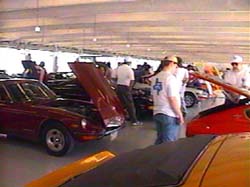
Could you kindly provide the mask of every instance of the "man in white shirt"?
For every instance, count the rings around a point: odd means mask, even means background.
[[[131,92],[132,88],[134,84],[135,76],[134,78],[134,73],[132,69],[129,65],[130,65],[130,62],[124,62],[122,65],[118,66],[117,70],[115,75],[117,79],[117,92],[118,96],[121,101],[123,105],[126,109],[129,115],[129,117],[132,123],[132,125],[136,126],[137,125],[142,125],[142,123],[137,120],[135,107],[134,106],[133,98]]]
[[[178,82],[174,74],[176,70],[178,61],[176,56],[170,56],[164,58],[161,62],[161,67],[159,73],[152,77],[151,88],[151,92],[153,96],[154,110],[154,120],[156,124],[157,134],[157,138],[154,144],[160,144],[167,141],[174,141],[178,139],[178,135],[180,130],[180,125],[184,123],[184,121],[181,109],[180,93],[179,90]]]
[[[249,85],[248,80],[250,80],[249,77],[250,76],[249,72],[242,68],[243,59],[242,57],[238,55],[234,55],[232,60],[231,63],[232,69],[226,72],[224,76],[224,79],[226,83],[230,84],[239,88],[248,89],[249,89]],[[228,100],[226,100],[226,104],[231,102]]]
[[[177,69],[175,73],[175,75],[179,85],[179,89],[181,100],[182,111],[185,115],[187,112],[186,106],[184,98],[186,88],[186,84],[187,84],[189,78],[189,74],[187,69],[183,67],[183,62],[182,58],[178,57],[177,58],[178,62],[177,66],[178,65]]]

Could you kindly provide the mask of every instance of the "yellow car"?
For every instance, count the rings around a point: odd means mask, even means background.
[[[26,187],[161,187],[238,187],[250,187],[250,133],[241,133],[221,136],[205,135],[196,136],[188,138],[181,139],[177,141],[148,147],[144,149],[137,150],[117,156],[107,151],[102,152],[68,165],[26,185]]]

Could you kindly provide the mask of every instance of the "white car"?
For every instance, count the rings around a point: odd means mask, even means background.
[[[187,108],[189,108],[193,106],[197,103],[202,99],[207,99],[209,96],[208,92],[204,91],[204,90],[192,87],[186,87],[186,90],[184,96],[185,103]]]
[[[197,103],[202,99],[204,99],[208,98],[209,95],[208,92],[205,91],[201,89],[192,87],[186,87],[186,92],[185,90],[184,98],[186,105],[187,108],[191,107]],[[150,85],[142,83],[140,83],[136,82],[134,86],[135,89],[150,89]]]

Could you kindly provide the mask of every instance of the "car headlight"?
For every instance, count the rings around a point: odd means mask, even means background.
[[[81,120],[81,125],[83,129],[85,129],[87,124],[87,121],[84,119]]]
[[[124,118],[119,116],[118,116],[108,119],[105,120],[105,125],[106,123],[107,127],[116,127],[122,125],[122,124],[124,120]]]

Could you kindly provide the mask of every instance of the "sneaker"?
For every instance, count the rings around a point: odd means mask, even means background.
[[[132,123],[132,126],[139,126],[143,125],[143,123],[139,121]]]

